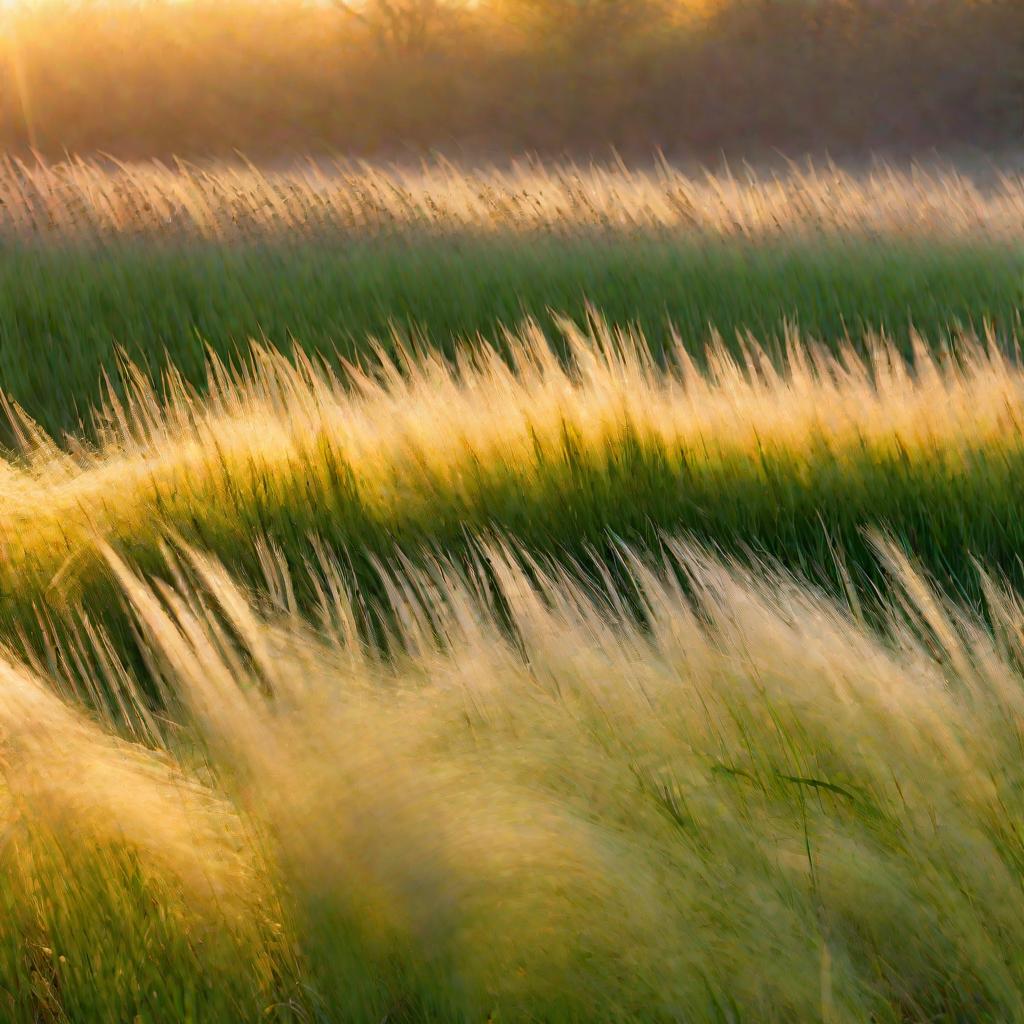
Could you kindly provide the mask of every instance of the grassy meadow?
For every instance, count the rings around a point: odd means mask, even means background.
[[[893,619],[882,634],[783,575],[730,568],[683,544],[670,544],[662,570],[623,553],[650,621],[642,633],[620,614],[615,593],[598,594],[561,573],[523,575],[507,548],[480,549],[492,586],[439,559],[422,576],[400,567],[384,574],[400,616],[404,656],[383,661],[354,637],[357,603],[329,555],[315,561],[324,599],[311,623],[289,602],[286,576],[268,560],[268,600],[258,609],[217,564],[186,551],[175,562],[176,586],[146,585],[113,559],[167,703],[156,716],[107,653],[94,680],[116,698],[104,716],[84,712],[80,693],[36,669],[7,660],[1,672],[7,818],[0,889],[0,993],[8,1020],[793,1021],[1020,1020],[1021,922],[1020,601],[991,586],[995,628],[943,602],[893,554]]]
[[[198,387],[205,381],[208,353],[237,362],[254,338],[286,352],[296,347],[339,365],[381,345],[416,342],[448,352],[480,336],[499,344],[503,331],[533,318],[558,345],[557,316],[584,322],[591,308],[616,327],[636,326],[656,354],[672,347],[677,333],[698,359],[713,330],[731,344],[747,332],[778,351],[790,326],[808,338],[836,347],[884,330],[907,353],[912,329],[937,345],[961,330],[1015,332],[1024,292],[1024,179],[1006,177],[986,187],[952,170],[900,172],[883,166],[859,176],[828,166],[775,174],[688,175],[663,164],[641,171],[601,167],[545,167],[535,163],[464,172],[442,161],[413,168],[315,165],[275,173],[246,166],[168,169],[162,165],[26,164],[9,161],[0,174],[0,388],[53,435],[88,433],[104,375],[118,383],[119,351],[157,377],[169,365]]]
[[[412,169],[9,163],[0,172],[0,384],[7,400],[0,473],[0,1019],[18,1022],[672,1022],[1024,1022],[1021,712],[1024,701],[1024,363],[1021,359],[1024,182],[1008,177],[983,185],[954,171],[807,169],[766,176],[538,165],[465,172],[441,162]]]

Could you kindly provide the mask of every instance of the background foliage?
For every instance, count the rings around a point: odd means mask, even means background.
[[[187,3],[104,4],[56,0],[6,15],[0,54],[0,145],[48,153],[104,151],[124,157],[167,154],[228,154],[238,148],[255,157],[337,150],[388,155],[432,147],[468,153],[599,151],[715,155],[721,151],[830,150],[963,144],[1013,145],[1024,127],[1024,8],[1014,0],[480,0],[334,0],[315,4],[294,0],[197,0]]]

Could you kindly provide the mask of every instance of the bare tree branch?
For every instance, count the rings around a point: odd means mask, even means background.
[[[334,6],[349,16],[365,24],[370,24],[369,19],[362,12],[355,8],[345,0],[331,0]]]
[[[362,5],[357,5],[349,0],[332,0],[334,6],[367,27],[375,37],[382,50],[416,53],[425,51],[439,31],[446,8],[439,0],[368,0]]]

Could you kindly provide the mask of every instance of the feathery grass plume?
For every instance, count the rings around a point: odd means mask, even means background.
[[[251,830],[228,800],[200,780],[199,774],[164,750],[116,737],[57,695],[52,685],[5,654],[0,659],[0,945],[0,1015],[10,1021],[127,1020],[142,1012],[166,1020],[176,1011],[195,1019],[240,1019],[256,1014],[286,960],[269,913],[273,899]],[[218,988],[210,988],[208,973],[219,969]]]
[[[409,167],[335,161],[308,162],[292,169],[266,170],[249,163],[222,163],[206,168],[179,162],[100,163],[73,158],[61,163],[27,162],[9,156],[0,165],[0,235],[15,239],[60,241],[147,237],[226,241],[388,233],[628,232],[756,239],[833,235],[1015,240],[1024,224],[1024,180],[1011,173],[998,175],[988,188],[953,167],[904,171],[882,164],[857,174],[829,164],[788,167],[783,173],[687,173],[662,161],[649,168],[631,169],[618,162],[611,166],[515,161],[509,166],[458,167],[442,159]]]
[[[37,958],[48,957],[47,1014],[86,1021],[135,1010],[121,967],[138,951],[115,940],[104,903],[121,884],[120,861],[100,844],[77,842],[78,826],[101,804],[117,809],[95,823],[118,849],[150,866],[121,900],[139,894],[131,922],[162,921],[212,875],[227,883],[226,904],[256,918],[237,957],[222,958],[204,942],[158,945],[161,987],[133,995],[154,1019],[170,1019],[169,1001],[189,986],[239,1001],[270,977],[263,997],[282,1019],[441,1021],[499,1019],[586,1021],[831,1021],[1018,1020],[1024,1017],[1020,837],[1021,602],[989,582],[998,639],[971,613],[946,600],[890,546],[892,607],[882,635],[779,568],[721,563],[688,543],[671,540],[661,569],[621,548],[649,625],[643,632],[619,608],[617,592],[536,560],[527,574],[514,547],[492,544],[477,550],[489,587],[450,561],[381,569],[407,654],[385,659],[353,637],[349,624],[355,600],[326,554],[315,569],[322,599],[315,625],[250,598],[215,561],[186,549],[174,560],[175,585],[144,582],[110,554],[171,703],[174,728],[152,749],[101,733],[10,662],[0,676],[0,707],[14,709],[0,730],[0,750],[19,778],[46,774],[53,787],[23,787],[4,815],[48,823],[61,848],[78,843],[77,888],[39,891],[19,885],[20,846],[5,844],[0,885],[12,919],[35,924],[0,946],[0,993],[13,993],[16,1021],[40,1013]],[[50,913],[55,893],[76,902],[74,924],[89,935],[94,1002],[84,1006],[67,950],[77,934]],[[180,836],[213,822],[227,829],[237,848],[215,833],[191,847]],[[203,1020],[234,1020],[225,998],[203,1005]],[[205,896],[186,909],[202,918]]]
[[[868,339],[866,358],[848,349],[835,355],[791,335],[785,357],[776,364],[751,341],[739,358],[713,344],[701,370],[678,339],[666,366],[657,365],[636,333],[610,329],[595,316],[586,332],[565,321],[562,327],[568,362],[557,357],[540,331],[530,323],[505,339],[505,356],[483,342],[450,361],[431,351],[387,356],[339,375],[300,355],[295,363],[261,348],[242,372],[213,362],[205,400],[171,374],[160,397],[134,373],[125,399],[108,403],[97,444],[61,450],[28,426],[28,451],[3,467],[0,483],[0,621],[22,629],[84,598],[97,624],[119,616],[98,540],[155,569],[162,537],[174,535],[205,548],[250,577],[260,566],[250,538],[267,534],[294,569],[302,566],[312,535],[336,550],[347,549],[364,590],[380,586],[372,562],[423,543],[463,551],[468,533],[497,528],[535,550],[579,555],[589,546],[609,551],[609,532],[638,545],[656,544],[660,531],[685,529],[725,549],[765,552],[837,586],[844,581],[828,568],[840,553],[858,587],[878,580],[876,561],[862,535],[865,526],[885,524],[943,578],[970,589],[972,554],[999,571],[1013,573],[1021,543],[1016,497],[1024,468],[1020,429],[1024,379],[1016,356],[1002,352],[992,339],[961,338],[954,350],[933,355],[919,342],[909,364],[882,338]]]

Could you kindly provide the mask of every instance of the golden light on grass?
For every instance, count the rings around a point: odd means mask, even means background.
[[[663,163],[644,169],[579,165],[546,166],[523,161],[508,167],[461,168],[444,161],[389,167],[338,161],[308,162],[287,170],[265,170],[250,164],[199,166],[153,162],[101,164],[79,160],[53,164],[8,158],[0,167],[0,233],[27,238],[185,237],[222,240],[393,232],[529,232],[630,231],[714,238],[817,238],[829,236],[1002,240],[1016,238],[1024,226],[1024,181],[1007,173],[987,188],[952,168],[899,170],[882,165],[858,174],[829,165],[790,168],[782,174],[687,172]]]
[[[385,569],[409,655],[384,660],[349,634],[345,622],[358,598],[339,583],[343,568],[322,560],[323,600],[315,629],[287,607],[255,603],[211,560],[185,549],[176,556],[177,587],[145,583],[111,555],[175,723],[141,743],[112,738],[9,658],[0,671],[0,753],[16,769],[5,776],[0,972],[11,1020],[32,1019],[43,1002],[70,1012],[91,1006],[123,1018],[145,991],[172,1001],[187,991],[212,1013],[226,992],[237,1012],[289,1002],[300,1017],[316,1006],[343,1007],[345,1020],[376,1021],[398,1000],[419,1019],[475,1021],[494,1015],[571,1021],[668,1020],[679,1005],[695,1020],[715,1021],[722,1001],[767,1021],[827,1019],[852,1022],[915,1008],[959,1007],[1009,1020],[1020,1010],[1020,968],[1005,945],[1023,940],[1015,816],[1019,813],[1020,640],[1024,627],[1019,599],[990,588],[998,644],[983,621],[947,602],[893,554],[891,589],[906,605],[881,635],[783,573],[726,565],[683,543],[669,543],[669,567],[656,568],[622,549],[649,624],[640,631],[615,600],[559,571],[522,571],[510,548],[480,547],[494,583],[485,589],[442,558],[422,573]],[[162,938],[145,959],[132,959],[118,944],[151,929]],[[193,895],[225,870],[232,879],[229,903]],[[133,684],[106,673],[96,685],[111,698]],[[27,960],[5,954],[30,933],[36,952]],[[119,883],[131,859],[142,858],[142,874]],[[75,865],[74,886],[55,884],[66,864]]]
[[[792,337],[784,366],[774,365],[752,341],[740,360],[719,342],[708,351],[708,368],[699,370],[680,341],[661,369],[635,334],[611,330],[595,318],[588,333],[563,323],[571,361],[563,364],[538,329],[528,325],[509,339],[510,357],[482,344],[450,361],[428,353],[337,376],[313,363],[258,350],[251,371],[234,376],[215,366],[205,401],[172,377],[165,402],[137,376],[128,400],[111,405],[100,445],[63,451],[27,423],[22,429],[23,457],[0,466],[0,536],[6,537],[2,576],[11,595],[43,586],[53,593],[96,570],[96,539],[154,546],[166,525],[192,523],[198,529],[229,530],[230,508],[243,515],[308,515],[292,503],[307,505],[315,523],[320,502],[342,521],[429,526],[434,517],[478,517],[510,487],[540,510],[556,499],[555,488],[577,461],[603,479],[623,453],[638,448],[665,468],[664,488],[750,475],[752,481],[775,466],[798,487],[821,468],[869,486],[877,473],[901,472],[923,482],[993,472],[1017,451],[1024,412],[1024,374],[994,343],[962,338],[954,355],[935,357],[919,342],[913,371],[884,339],[874,339],[868,359],[848,349],[834,355]]]

